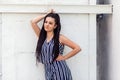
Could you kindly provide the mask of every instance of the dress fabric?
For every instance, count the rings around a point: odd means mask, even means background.
[[[45,70],[45,79],[48,80],[72,80],[72,77],[71,72],[68,66],[67,65],[65,60],[57,61],[51,61],[53,60],[53,56],[52,52],[54,44],[54,40],[52,39],[48,42],[45,40],[42,46],[41,54],[40,59],[40,61],[44,64]],[[60,43],[59,44],[59,52],[62,56],[63,53],[64,47],[65,46]]]

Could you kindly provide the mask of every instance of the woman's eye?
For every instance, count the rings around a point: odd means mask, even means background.
[[[48,24],[53,24],[51,22]]]

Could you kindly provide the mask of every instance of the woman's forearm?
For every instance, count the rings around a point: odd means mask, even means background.
[[[32,23],[37,23],[43,19],[46,15],[45,13],[44,15],[40,15],[32,19]]]
[[[32,22],[37,23],[43,19],[47,14],[52,13],[54,12],[52,8],[51,10],[49,10],[46,14],[40,15],[36,17],[32,20]]]
[[[74,49],[70,52],[64,56],[64,58],[65,60],[70,58],[75,55],[82,50],[80,48],[79,46],[78,48]]]
[[[40,32],[41,30],[37,23],[43,19],[46,15],[45,13],[44,15],[40,15],[31,20],[31,24],[33,29],[38,37],[39,37]]]

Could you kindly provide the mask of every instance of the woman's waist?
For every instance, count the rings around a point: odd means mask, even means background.
[[[67,62],[64,60],[59,60],[61,61],[54,60],[56,61],[53,61],[49,62],[51,61],[47,62],[43,62],[44,65],[49,65],[54,64],[65,63]]]

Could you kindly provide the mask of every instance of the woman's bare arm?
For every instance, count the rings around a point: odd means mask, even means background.
[[[31,25],[34,31],[39,38],[39,36],[41,30],[37,23],[42,20],[45,16],[46,15],[41,15],[39,16],[38,16],[31,20]]]
[[[39,37],[41,29],[40,28],[38,25],[38,21],[39,22],[48,14],[53,12],[53,9],[51,9],[51,10],[47,12],[47,14],[42,15],[38,16],[31,20],[31,25],[34,31],[38,37]]]
[[[66,37],[62,35],[60,35],[60,42],[64,45],[68,46],[68,47],[72,48],[72,51],[71,51],[67,54],[63,56],[61,55],[60,54],[56,60],[60,61],[61,60],[65,60],[75,55],[79,52],[81,51],[81,50],[80,46],[75,43]]]

